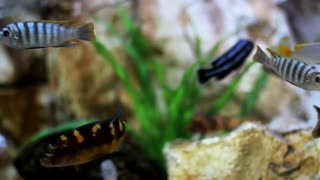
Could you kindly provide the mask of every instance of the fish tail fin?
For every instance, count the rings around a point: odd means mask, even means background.
[[[267,56],[265,52],[263,52],[263,51],[258,45],[257,48],[255,55],[253,56],[253,60],[260,63],[265,64],[268,60],[269,57]]]
[[[197,73],[198,81],[202,84],[208,81],[210,77],[206,75],[207,70],[203,69],[198,69]]]
[[[90,23],[89,23],[85,25],[84,25],[78,29],[78,38],[82,40],[90,41],[95,40],[94,27],[94,23],[92,22]]]
[[[229,70],[224,72],[216,75],[216,79],[218,80],[222,80],[223,79],[228,75],[229,75],[229,73],[233,70],[231,69]]]

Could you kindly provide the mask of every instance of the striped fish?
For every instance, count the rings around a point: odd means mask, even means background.
[[[200,69],[197,71],[198,79],[200,83],[204,83],[208,81],[210,78],[214,77],[218,80],[220,80],[224,78],[228,75],[233,71],[239,68],[244,63],[246,59],[250,54],[254,46],[253,42],[249,40],[245,39],[240,39],[237,43],[222,55],[211,63],[212,67],[209,69]]]
[[[315,91],[320,90],[320,66],[316,64],[308,64],[297,59],[286,57],[281,56],[275,52],[270,49],[267,49],[272,56],[271,58],[266,55],[258,45],[257,47],[257,51],[253,58],[257,62],[263,64],[266,68],[268,70],[272,72],[282,79],[298,87],[302,88],[306,90]]]
[[[17,22],[11,23],[7,25],[0,30],[0,42],[8,46],[13,48],[32,49],[36,48],[57,47],[72,47],[76,45],[76,40],[83,40],[90,41],[96,39],[93,31],[94,27],[93,23],[89,23],[79,28],[70,28],[70,22],[64,21],[28,21],[26,22]]]
[[[62,133],[48,145],[47,150],[45,154],[40,160],[40,164],[45,167],[60,167],[77,165],[89,162],[103,155],[116,151],[122,143],[125,137],[126,132],[125,123],[124,121],[120,120],[121,113],[122,112],[118,111],[118,115],[111,119],[100,121],[93,122],[68,131]]]

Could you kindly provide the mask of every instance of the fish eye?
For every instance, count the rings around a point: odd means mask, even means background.
[[[318,83],[320,83],[320,77],[318,75],[316,78],[315,76],[315,81]]]
[[[306,80],[306,82],[309,82],[310,81],[310,77],[307,77]]]
[[[2,34],[4,37],[8,37],[10,34],[10,32],[6,30],[2,32]]]

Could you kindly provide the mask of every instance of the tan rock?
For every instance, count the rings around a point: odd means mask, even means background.
[[[320,38],[320,34],[318,30],[319,29],[320,11],[320,7],[319,9],[320,2],[318,1],[313,1],[293,0],[288,0],[283,2],[278,6],[285,12],[288,23],[288,24],[292,30],[291,31],[295,40],[296,43],[298,43],[319,42]]]
[[[200,141],[187,142],[187,141],[173,143],[167,146],[164,150],[168,164],[169,179],[173,180],[177,179],[181,180],[188,179],[204,180],[211,179],[302,179],[309,178],[314,179],[319,178],[320,163],[318,154],[320,150],[319,140],[311,138],[311,132],[303,130],[296,131],[282,135],[276,135],[264,129],[262,126],[250,123],[243,125],[235,131],[224,137],[220,137],[206,138]]]
[[[56,100],[59,106],[63,108],[64,113],[69,114],[73,114],[77,117],[81,118],[90,117],[99,117],[109,112],[107,106],[115,102],[117,96],[115,90],[117,79],[109,63],[97,53],[94,47],[89,43],[84,42],[79,44],[76,48],[68,49],[57,49],[51,50],[56,52],[52,52],[49,57],[50,65],[49,64],[51,88],[55,90],[57,99]],[[112,107],[110,107],[111,111]]]

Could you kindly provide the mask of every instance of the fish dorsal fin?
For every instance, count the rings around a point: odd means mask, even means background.
[[[37,20],[36,22],[51,23],[59,24],[67,27],[71,27],[74,23],[74,21],[72,20],[60,20],[62,21],[58,20]]]
[[[17,18],[18,17],[8,16],[4,16],[6,17],[1,17],[0,20],[0,27],[1,29],[9,24],[16,22],[18,22],[22,20]]]
[[[306,63],[311,64],[320,64],[320,43],[306,43],[304,44],[299,44],[295,45],[295,49],[290,55],[290,57],[292,57],[296,59],[299,59]]]
[[[282,56],[278,54],[278,53],[273,50],[269,48],[267,48],[267,49],[272,56],[276,58],[282,57],[287,58],[291,58],[297,61],[301,62],[305,62],[306,61],[302,61],[304,60],[298,57],[286,56]]]
[[[278,53],[273,50],[269,48],[267,48],[268,52],[274,57],[281,57]]]

